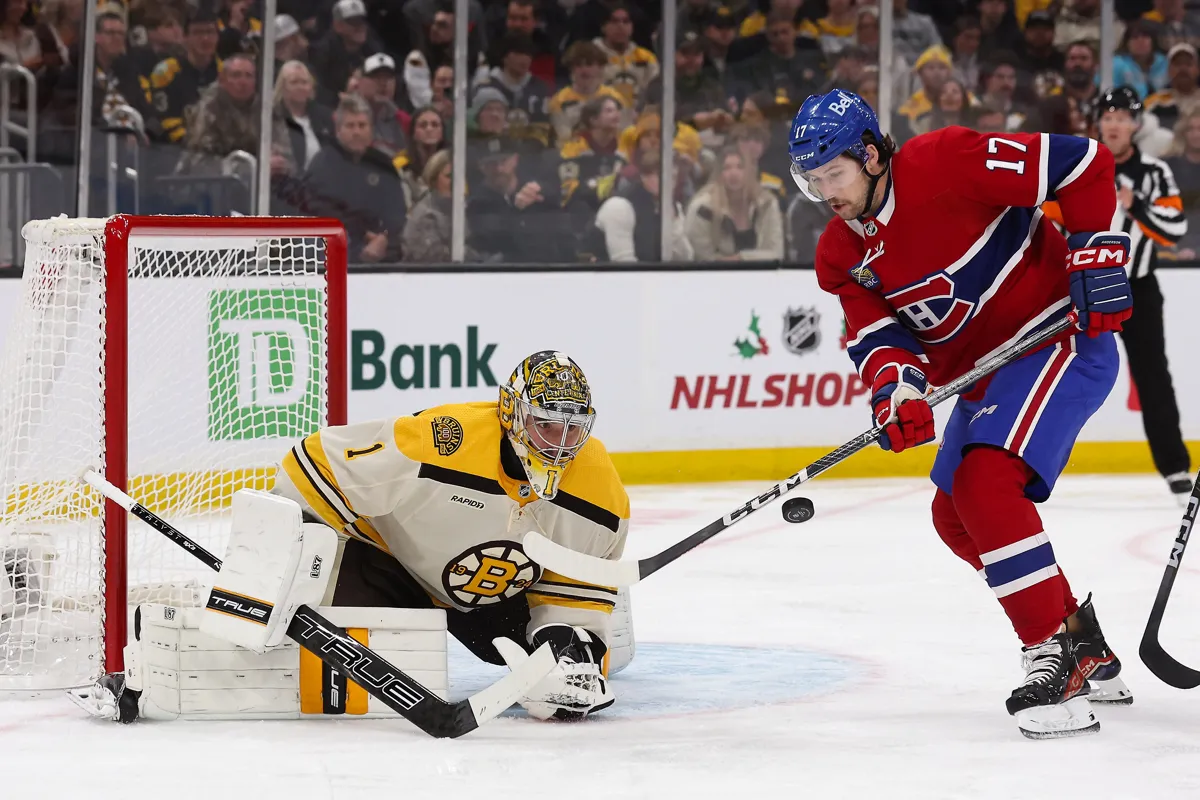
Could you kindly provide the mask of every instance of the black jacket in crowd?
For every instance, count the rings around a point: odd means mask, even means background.
[[[373,33],[369,32],[366,41],[360,50],[352,52],[347,50],[342,39],[331,29],[310,50],[309,66],[317,82],[317,101],[332,108],[337,104],[340,92],[344,91],[349,78],[367,57],[381,51],[383,47]]]
[[[306,110],[311,125],[323,148],[336,140],[335,127],[332,112],[326,107],[314,101],[310,101]],[[291,114],[284,109],[282,113],[282,119],[286,128],[290,145],[298,170],[303,172],[309,156],[306,149],[306,139],[303,128],[295,121]]]
[[[481,179],[470,183],[467,209],[470,244],[483,258],[499,260],[508,263],[551,263],[573,259],[571,252],[573,241],[564,229],[565,216],[561,208],[561,191],[556,179],[525,169],[519,172],[517,191],[531,180],[536,180],[542,191],[543,200],[520,210],[512,202],[513,195],[506,195],[486,185]]]
[[[360,158],[354,158],[334,139],[317,154],[304,176],[305,212],[312,215],[338,218],[344,223],[349,241],[349,258],[351,262],[360,261],[366,233],[388,232],[389,246],[385,261],[400,261],[400,245],[406,221],[406,205],[402,182],[390,159],[373,148],[368,148]]]

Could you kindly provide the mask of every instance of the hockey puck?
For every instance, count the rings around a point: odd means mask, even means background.
[[[797,497],[786,501],[783,505],[782,510],[783,518],[790,523],[799,523],[806,522],[814,516],[815,512],[813,503],[810,499],[803,497]]]

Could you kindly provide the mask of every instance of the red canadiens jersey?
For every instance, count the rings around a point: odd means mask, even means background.
[[[1058,319],[1070,310],[1066,241],[1039,207],[1045,201],[1057,199],[1070,234],[1108,230],[1115,210],[1114,163],[1110,151],[1092,139],[1046,134],[990,134],[952,127],[915,137],[892,158],[886,199],[876,216],[848,222],[836,217],[827,226],[817,246],[816,271],[821,288],[839,296],[846,319],[848,351],[865,383],[870,385],[881,368],[890,363],[916,365],[935,386],[949,382],[1008,344]]]

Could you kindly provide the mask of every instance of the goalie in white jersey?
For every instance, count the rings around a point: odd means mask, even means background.
[[[619,594],[614,588],[586,584],[541,569],[524,555],[519,542],[527,531],[536,530],[556,542],[586,554],[616,559],[622,555],[629,518],[629,500],[604,445],[590,435],[595,416],[590,388],[578,365],[561,352],[541,351],[525,359],[500,391],[500,401],[445,405],[409,416],[323,429],[300,442],[284,457],[274,492],[298,502],[304,510],[343,534],[325,605],[447,609],[447,629],[479,658],[499,665],[521,654],[498,653],[491,640],[504,636],[533,648],[548,641],[560,664],[521,704],[536,717],[574,718],[606,707],[615,701],[606,676],[632,658],[632,639],[627,612],[614,632],[613,613]]]

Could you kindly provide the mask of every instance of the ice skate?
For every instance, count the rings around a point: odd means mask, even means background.
[[[1165,479],[1173,496],[1181,507],[1186,507],[1188,499],[1191,494],[1193,486],[1193,482],[1192,475],[1186,471],[1167,475]]]
[[[1092,711],[1087,697],[1080,694],[1086,682],[1076,660],[1071,640],[1065,632],[1061,632],[1040,643],[1023,649],[1028,664],[1026,678],[1005,703],[1009,713],[1015,716],[1021,733],[1030,739],[1060,738],[1098,732],[1101,726]]]
[[[1075,615],[1080,627],[1078,632],[1068,634],[1075,651],[1075,657],[1080,671],[1088,682],[1084,693],[1090,702],[1127,705],[1133,702],[1133,695],[1119,676],[1123,665],[1107,643],[1096,618],[1090,594]]]

